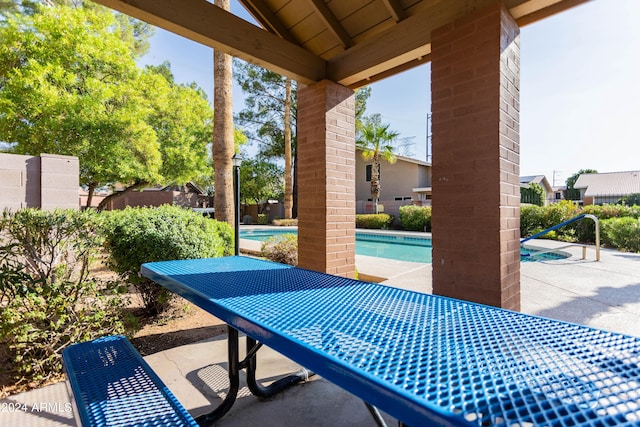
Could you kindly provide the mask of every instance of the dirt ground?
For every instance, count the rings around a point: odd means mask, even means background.
[[[227,332],[224,323],[207,312],[179,297],[176,297],[169,312],[159,317],[153,318],[138,317],[140,322],[140,328],[130,339],[135,348],[144,356],[175,347],[203,340]],[[0,399],[25,391],[64,380],[63,375],[52,378],[45,384],[25,383],[16,383],[11,374],[11,369],[0,369]],[[135,312],[139,312],[142,305],[140,298],[132,294],[129,309]],[[5,354],[0,354],[0,366],[11,366],[11,361]]]
[[[144,323],[139,331],[132,337],[131,341],[135,348],[144,356],[175,347],[203,340],[226,332],[226,328],[224,323],[207,312],[183,299],[174,303],[174,308],[169,315]]]

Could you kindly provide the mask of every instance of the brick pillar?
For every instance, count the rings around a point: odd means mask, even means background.
[[[433,293],[516,310],[520,310],[519,208],[519,28],[502,3],[497,2],[434,31],[432,35],[433,191]]]
[[[323,81],[298,89],[298,266],[310,269],[353,278],[355,271],[355,98],[352,90],[331,81]]]

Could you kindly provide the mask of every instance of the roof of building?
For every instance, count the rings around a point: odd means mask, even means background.
[[[544,190],[548,193],[553,192],[553,189],[544,175],[532,175],[530,176],[520,176],[519,181],[521,185],[526,187],[530,184],[534,183],[542,186]]]
[[[574,185],[575,189],[586,189],[584,195],[588,197],[601,196],[623,196],[638,193],[640,193],[640,171],[628,171],[626,172],[596,173],[597,174],[583,174],[579,176]]]

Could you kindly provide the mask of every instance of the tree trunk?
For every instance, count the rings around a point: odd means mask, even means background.
[[[292,219],[293,202],[292,173],[292,161],[291,120],[291,100],[292,84],[290,79],[286,77],[286,93],[285,100],[284,123],[284,141],[285,163],[285,178],[284,182],[285,186],[284,201],[284,219]]]
[[[372,165],[371,178],[371,191],[372,199],[374,206],[374,213],[377,214],[379,213],[379,209],[378,205],[379,199],[381,192],[379,168],[379,156],[374,154]]]
[[[92,200],[95,192],[96,184],[92,183],[88,186],[87,199],[85,208],[90,208],[91,206]]]
[[[214,122],[212,156],[215,173],[215,181],[214,185],[215,191],[214,202],[215,218],[220,221],[224,221],[234,226],[235,211],[234,207],[233,172],[232,158],[234,154],[234,140],[232,106],[232,57],[222,52],[214,50]],[[215,5],[227,11],[230,11],[230,0],[215,0]]]

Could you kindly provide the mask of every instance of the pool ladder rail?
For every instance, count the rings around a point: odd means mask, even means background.
[[[595,224],[595,243],[596,261],[600,261],[600,232],[599,221],[597,217],[591,214],[582,214],[558,224],[540,232],[526,238],[521,239],[520,243],[521,245],[527,241],[537,238],[551,231],[553,231],[571,223],[587,218],[593,220]],[[570,244],[564,246],[535,253],[527,256],[536,256],[557,251],[558,250],[565,248],[577,246],[576,244]],[[586,259],[587,244],[577,245],[582,247],[582,259]]]

